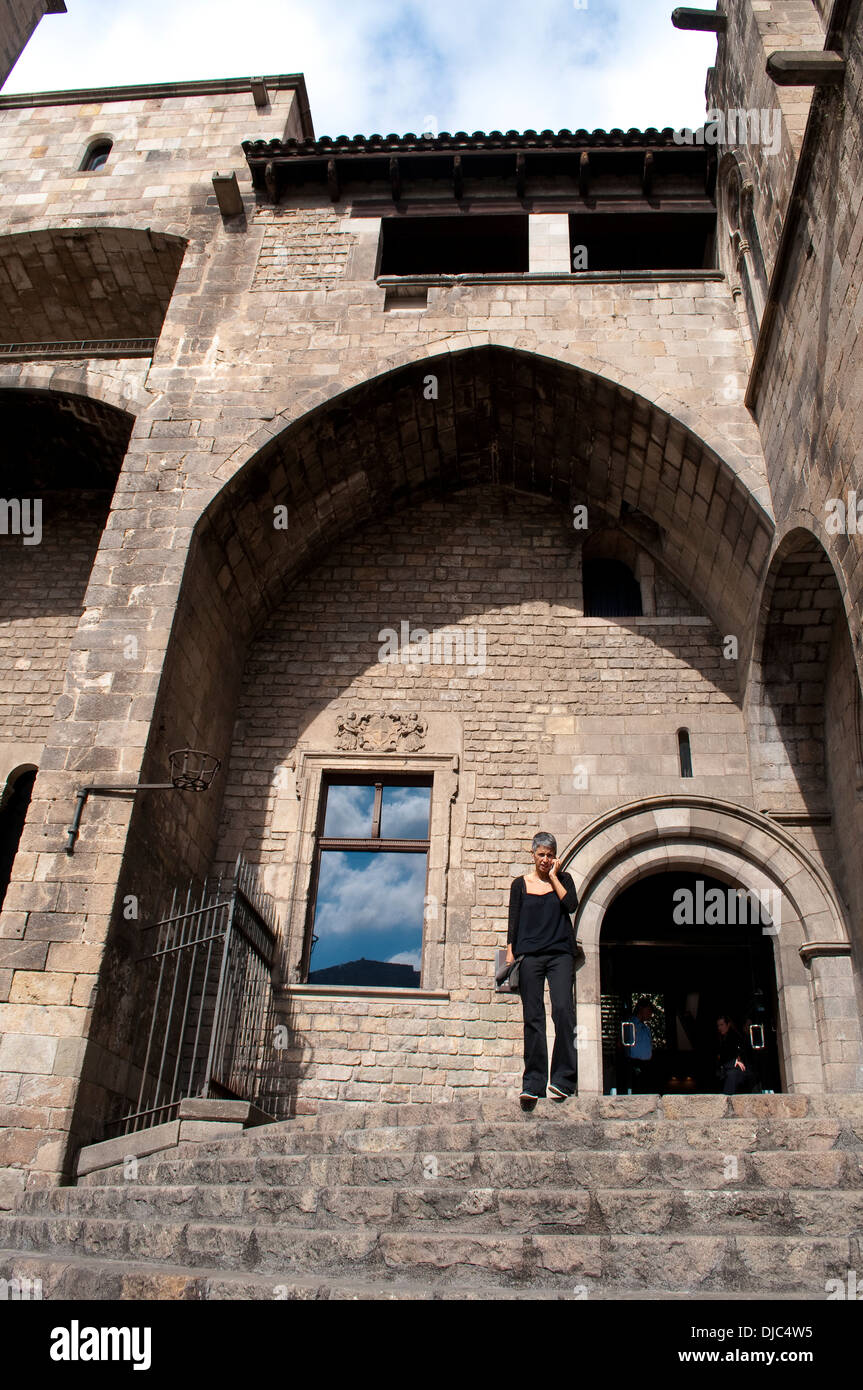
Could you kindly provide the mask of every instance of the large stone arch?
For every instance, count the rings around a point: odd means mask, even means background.
[[[82,398],[115,408],[133,416],[141,415],[152,403],[152,397],[143,384],[149,365],[149,359],[123,359],[109,363],[92,359],[79,363],[68,360],[14,362],[0,363],[0,391],[27,391]]]
[[[411,503],[490,484],[499,490],[536,493],[571,518],[573,504],[588,501],[598,524],[620,524],[672,574],[724,631],[740,630],[751,605],[772,534],[772,520],[732,466],[681,422],[629,389],[570,365],[507,348],[485,346],[421,359],[337,395],[285,427],[271,421],[262,447],[230,476],[195,524],[172,617],[139,777],[142,782],[164,782],[167,750],[188,745],[226,757],[231,747],[248,643],[277,605],[289,599],[292,584],[339,541],[374,518]],[[225,782],[223,774],[205,797],[137,798],[128,825],[115,900],[151,884],[152,893],[210,873],[218,846]],[[91,1043],[122,1057],[129,1043],[107,993],[94,1021]],[[116,918],[104,976],[125,982],[130,976],[135,942]],[[438,397],[429,400],[422,389],[427,375],[438,376]],[[287,508],[287,529],[274,525],[276,508]]]
[[[151,227],[66,225],[10,232],[0,237],[0,266],[4,271],[0,293],[0,343],[9,345],[102,340],[158,339],[188,242],[182,235],[162,233]]]
[[[183,742],[202,747],[230,746],[231,716],[225,712],[226,692],[236,701],[246,646],[272,610],[285,600],[296,577],[310,569],[339,539],[404,503],[487,484],[546,497],[570,514],[574,504],[588,502],[595,527],[615,523],[665,567],[723,633],[744,631],[770,546],[774,523],[733,466],[678,419],[628,388],[560,361],[507,347],[485,345],[456,352],[409,354],[410,362],[327,398],[287,425],[278,416],[248,445],[225,466],[226,481],[196,522],[160,681],[143,774],[159,779],[168,748]],[[177,842],[186,846],[175,870],[161,868],[170,881],[207,870],[220,809],[213,796],[196,803],[194,820],[177,829]],[[169,838],[154,826],[147,838],[160,863]],[[427,397],[427,377],[436,377],[438,394]],[[288,527],[273,524],[279,510]]]
[[[752,810],[721,801],[667,795],[628,803],[598,818],[577,835],[561,856],[573,876],[581,898],[575,927],[586,958],[577,974],[576,993],[580,1037],[580,1091],[593,1094],[602,1088],[600,973],[600,937],[605,912],[617,895],[641,877],[668,870],[703,872],[734,886],[756,891],[779,889],[783,913],[773,943],[782,1036],[784,1080],[788,1091],[863,1090],[863,1046],[850,958],[851,946],[846,915],[827,873],[784,827]]]
[[[31,529],[32,545],[18,539],[12,528],[0,537],[0,559],[4,580],[0,601],[0,784],[24,768],[42,767],[44,747],[62,694],[71,649],[84,608],[86,594],[135,419],[122,392],[89,390],[85,372],[76,377],[67,367],[44,362],[0,369],[0,429],[5,445],[0,467],[3,498],[12,499],[35,520],[38,506],[38,535]]]
[[[823,862],[830,867],[846,904],[857,961],[858,980],[863,970],[863,935],[860,928],[863,899],[859,868],[863,828],[863,753],[860,618],[850,601],[846,576],[831,554],[831,539],[806,523],[810,518],[798,518],[803,524],[789,523],[775,548],[762,590],[746,702],[754,785],[759,805],[785,817],[793,817]]]
[[[481,349],[495,349],[575,369],[580,373],[602,379],[674,418],[686,430],[696,436],[732,470],[772,520],[772,503],[762,457],[753,438],[754,453],[747,453],[725,432],[716,427],[705,411],[685,402],[667,389],[653,392],[643,375],[576,349],[551,349],[541,354],[524,348],[519,334],[502,331],[478,331],[468,334],[461,332],[376,359],[372,371],[363,365],[328,382],[294,392],[286,404],[231,454],[214,476],[227,483],[279,434],[318,408],[334,402],[353,389],[369,385],[405,368],[428,362],[430,370],[450,358]]]
[[[574,363],[490,342],[469,348],[440,345],[404,354],[403,362],[338,392],[326,386],[303,393],[289,422],[287,410],[266,424],[223,465],[224,486],[203,513],[195,532],[202,542],[248,556],[257,550],[266,579],[263,592],[247,568],[242,602],[250,611],[272,603],[282,577],[289,583],[297,567],[285,563],[285,546],[271,533],[269,554],[264,552],[261,514],[281,503],[298,509],[307,543],[296,561],[305,566],[327,529],[331,537],[343,511],[351,525],[376,508],[428,488],[452,490],[466,482],[485,480],[547,494],[567,507],[579,502],[595,503],[605,522],[619,520],[685,584],[723,632],[744,632],[774,531],[763,473],[733,445],[692,428],[692,411],[663,395],[656,402],[620,383],[603,368],[601,374]],[[426,400],[423,386],[428,376],[436,377],[437,396]],[[406,456],[394,469],[385,455],[393,445]],[[335,474],[322,466],[325,452],[342,465]],[[238,565],[228,560],[227,582],[237,578]]]

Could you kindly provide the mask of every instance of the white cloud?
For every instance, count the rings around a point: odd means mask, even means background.
[[[420,950],[409,952],[402,952],[390,957],[388,963],[405,964],[412,966],[416,970],[421,970],[422,963]]]
[[[325,836],[337,838],[370,837],[372,829],[372,813],[375,789],[360,785],[333,785],[328,788],[325,827]]]
[[[385,0],[249,0],[239,9],[233,0],[69,0],[69,14],[45,16],[6,85],[5,92],[304,71],[317,133],[325,134],[419,131],[429,113],[436,117],[438,130],[505,129],[696,124],[704,114],[704,74],[715,56],[715,37],[673,30],[668,0],[590,0],[586,11],[565,0],[455,0],[435,0],[435,4]]]
[[[324,854],[314,929],[316,934],[330,938],[356,932],[421,931],[426,877],[426,855],[419,854],[379,853],[370,857],[344,852],[329,851]]]

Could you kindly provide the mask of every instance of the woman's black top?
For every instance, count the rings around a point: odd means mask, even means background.
[[[558,880],[567,892],[561,900],[553,888],[546,894],[531,894],[526,891],[524,876],[520,876],[512,882],[510,891],[508,941],[516,955],[569,952],[575,956],[577,948],[570,917],[577,907],[578,900],[573,880],[568,873],[558,873]]]

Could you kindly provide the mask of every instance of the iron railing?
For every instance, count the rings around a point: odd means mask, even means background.
[[[63,340],[40,342],[0,343],[0,361],[58,357],[69,358],[153,356],[157,338],[119,338],[117,339]]]
[[[181,1100],[192,1097],[240,1099],[266,1108],[273,1068],[275,1025],[273,1012],[272,969],[279,930],[273,899],[259,888],[254,869],[239,858],[232,879],[204,885],[197,898],[190,885],[184,898],[175,893],[167,916],[143,929],[155,935],[151,949],[142,958],[147,1034],[135,1109],[107,1127],[109,1135],[127,1134],[176,1118]]]

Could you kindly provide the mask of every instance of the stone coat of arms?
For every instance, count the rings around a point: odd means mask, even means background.
[[[339,718],[337,725],[337,743],[340,751],[415,752],[424,748],[427,725],[416,713],[405,714],[382,712],[374,712],[359,714],[353,712]]]

